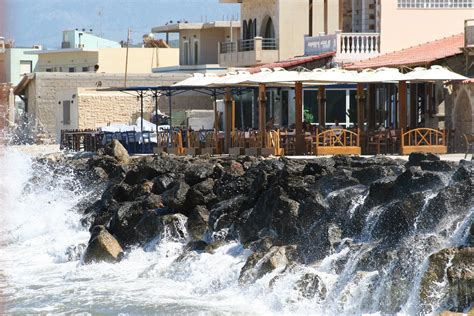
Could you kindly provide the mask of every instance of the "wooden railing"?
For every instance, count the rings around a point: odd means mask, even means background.
[[[356,132],[350,130],[344,129],[331,129],[319,132],[318,128],[313,140],[313,151],[315,155],[325,155],[346,154],[359,155],[361,154],[360,139],[360,133],[358,129]]]
[[[439,130],[428,128],[418,128],[405,132],[401,130],[401,155],[407,155],[413,152],[428,152],[442,154],[447,154],[447,149],[445,132]]]
[[[83,150],[84,151],[94,152],[98,150],[102,145],[102,139],[100,134],[98,130],[92,129],[76,129],[74,130],[61,130],[60,149],[64,149],[68,150],[79,151]]]

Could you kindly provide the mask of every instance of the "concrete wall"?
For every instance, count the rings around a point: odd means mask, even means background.
[[[0,131],[8,125],[9,111],[9,97],[11,85],[10,84],[0,83]]]
[[[327,3],[328,10],[327,17],[327,23],[328,27],[327,34],[334,34],[336,30],[340,30],[340,8],[341,4],[339,0],[328,0]],[[324,4],[325,0],[313,0],[313,37],[321,33],[325,32]]]
[[[128,67],[128,73],[150,73],[152,68],[161,67],[175,66],[179,64],[179,50],[171,48],[129,48]],[[117,49],[113,48],[105,48],[99,50],[99,72],[112,73],[125,73],[126,53],[126,48],[121,48]]]
[[[122,94],[122,98],[90,93],[86,94],[86,90],[78,90],[78,88],[94,88],[99,85],[103,87],[112,87],[123,86],[124,75],[93,73],[36,73],[26,87],[24,93],[28,100],[28,111],[45,130],[52,136],[57,136],[61,128],[62,111],[58,102],[66,100],[73,100],[75,105],[70,108],[72,109],[83,101],[75,101],[81,91],[88,102],[83,111],[77,108],[78,114],[77,128],[94,128],[103,123],[120,123],[129,124],[139,116],[126,117],[131,112],[125,111],[125,107],[129,105],[136,110],[137,98]],[[207,95],[192,93],[177,96],[172,98],[172,108],[174,116],[187,110],[198,109],[212,109],[212,99]],[[128,86],[151,86],[170,85],[185,79],[189,75],[183,74],[152,74],[142,75],[130,74],[128,78]],[[168,113],[169,106],[167,97],[159,97],[159,109],[163,112]],[[96,115],[101,115],[105,108],[113,111],[114,116],[96,117]],[[94,107],[99,107],[100,114],[95,113]],[[151,102],[151,98],[145,98],[147,104]],[[93,107],[90,100],[94,100],[95,104]],[[68,128],[74,128],[73,124]]]
[[[22,61],[31,62],[33,71],[34,70],[38,60],[38,56],[34,55],[26,54],[25,52],[34,50],[31,48],[7,48],[5,51],[5,81],[13,84],[14,85],[18,84],[22,77],[21,69],[20,65]]]
[[[279,0],[279,16],[278,21],[279,37],[279,60],[286,60],[298,56],[304,55],[304,36],[308,34],[309,30],[309,25],[308,0]]]
[[[70,48],[80,48],[79,45],[86,49],[112,48],[119,48],[122,46],[118,42],[102,38],[84,31],[69,30],[63,32],[63,42],[70,42]],[[79,36],[80,32],[83,35]]]
[[[82,67],[87,67],[89,71],[93,71],[95,65],[99,63],[98,51],[56,51],[54,52],[38,54],[39,57],[35,72],[46,72],[48,68],[53,72],[69,72],[69,67],[74,67],[75,72],[82,72]]]
[[[460,33],[464,31],[464,19],[474,18],[474,9],[397,9],[397,0],[383,0],[381,3],[381,53],[385,54],[391,52],[448,36]]]
[[[74,51],[62,50],[39,54],[39,60],[35,72],[46,72],[48,68],[55,72],[69,72],[69,68],[73,67],[76,72],[90,72],[94,71],[94,66],[99,65],[98,72],[111,73],[125,73],[126,48],[104,48],[97,51]],[[129,48],[129,54],[128,73],[150,73],[154,67],[165,67],[178,65],[179,61],[179,53],[178,49],[166,48]],[[87,71],[82,71],[85,66]]]

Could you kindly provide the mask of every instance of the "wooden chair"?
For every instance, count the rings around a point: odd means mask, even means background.
[[[381,154],[381,153],[385,154],[387,153],[388,141],[389,137],[387,131],[372,131],[368,133],[367,138],[367,152],[370,153]],[[372,148],[376,149],[372,152],[371,150]]]
[[[264,156],[271,156],[269,155],[278,156],[282,156],[284,152],[283,148],[281,148],[280,139],[280,131],[278,130],[273,130],[266,132],[265,136],[266,138],[265,145],[261,150],[261,155]]]
[[[296,151],[295,142],[296,144],[296,137],[294,131],[288,130],[284,130],[280,132],[281,146],[283,150],[285,155],[295,155]]]
[[[248,144],[248,148],[245,148],[245,154],[248,156],[260,156],[262,153],[262,136],[260,132],[258,131],[250,131],[249,134]]]
[[[244,131],[240,131],[236,130],[232,133],[231,138],[231,146],[229,149],[229,155],[233,157],[242,156],[240,155],[245,155],[246,142],[245,133]]]
[[[204,133],[204,146],[201,150],[201,154],[205,155],[206,154],[211,155],[215,155],[220,154],[219,141],[219,136],[217,131],[209,131]]]
[[[201,153],[200,135],[199,132],[192,131],[188,131],[187,134],[187,143],[186,141],[187,146],[184,149],[184,154],[193,156],[200,155]]]
[[[446,144],[446,136],[444,131],[428,128],[418,128],[405,132],[401,129],[401,155],[408,155],[413,152],[426,152],[440,154],[445,154],[448,152],[448,148]]]

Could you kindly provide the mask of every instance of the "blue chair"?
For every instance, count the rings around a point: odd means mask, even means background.
[[[136,132],[134,131],[128,131],[126,132],[127,136],[128,150],[130,154],[134,154],[139,152],[139,144],[138,140],[136,136]]]
[[[152,153],[153,151],[153,147],[151,141],[151,132],[149,131],[144,131],[142,134],[142,153]]]

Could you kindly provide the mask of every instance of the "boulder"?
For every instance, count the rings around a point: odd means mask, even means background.
[[[189,214],[188,223],[188,231],[191,237],[192,238],[198,240],[202,238],[206,232],[208,227],[209,216],[209,212],[207,208],[202,205],[198,205],[191,210]]]
[[[135,228],[142,218],[146,209],[143,208],[141,201],[135,202],[125,202],[120,205],[117,211],[113,215],[109,227],[110,232],[116,236],[124,245],[130,245],[134,244],[138,242],[138,237]]]
[[[320,277],[313,273],[306,273],[295,283],[295,289],[299,291],[300,295],[304,298],[308,299],[312,299],[317,296],[321,300],[325,300],[327,293],[327,289]]]
[[[84,253],[87,247],[87,245],[83,243],[77,245],[73,245],[67,248],[65,254],[68,261],[75,261],[80,259]]]
[[[411,166],[420,166],[421,161],[439,161],[440,157],[437,155],[430,153],[414,152],[409,155],[408,163],[406,164],[407,168]]]
[[[214,180],[211,178],[209,178],[197,184],[190,188],[188,195],[188,206],[193,207],[199,205],[204,205],[210,207],[217,201],[217,197],[213,190],[214,188]]]
[[[175,181],[175,175],[173,174],[166,174],[158,176],[154,179],[153,180],[154,186],[153,184],[152,192],[156,194],[161,194],[170,188]]]
[[[83,260],[84,264],[89,264],[95,262],[105,262],[114,263],[119,261],[123,256],[123,250],[121,246],[114,236],[111,235],[104,226],[95,226],[92,231],[91,237],[84,255]]]
[[[449,172],[454,170],[456,163],[448,161],[440,160],[431,161],[429,160],[421,160],[419,164],[422,170],[428,171],[443,172]]]
[[[205,241],[201,240],[195,240],[197,241],[192,241],[188,242],[185,248],[187,251],[204,251],[208,245]]]
[[[253,253],[247,260],[241,271],[239,278],[240,283],[245,284],[253,283],[255,281],[259,279],[266,274],[278,268],[284,268],[293,261],[296,253],[296,246],[290,246],[274,246],[266,253]]]
[[[190,186],[183,181],[176,181],[171,187],[171,188],[166,191],[162,194],[163,201],[166,206],[178,212],[182,212],[186,214],[188,210],[186,208],[186,202],[187,196]]]
[[[190,165],[186,170],[185,173],[185,180],[188,185],[192,186],[197,184],[203,181],[209,177],[214,173],[214,165],[207,163],[201,162],[199,163]]]
[[[379,165],[373,165],[357,170],[352,171],[352,177],[357,179],[361,184],[368,185],[377,180],[384,178],[388,176],[394,176],[392,169]]]
[[[444,249],[437,253],[433,254],[429,257],[429,264],[421,282],[419,296],[422,313],[431,313],[433,306],[437,306],[438,300],[445,300],[448,310],[461,312],[472,307],[474,303],[474,248],[467,248],[452,248]],[[442,292],[440,286],[444,287]],[[440,296],[440,292],[445,295]]]
[[[229,228],[234,224],[239,222],[240,215],[249,205],[247,197],[244,195],[238,195],[233,198],[229,200],[225,200],[218,203],[210,210],[209,215],[209,226],[210,230],[216,232],[222,229]]]
[[[115,158],[118,162],[126,164],[130,161],[130,158],[128,152],[118,140],[112,140],[112,142],[105,147],[105,151],[104,152],[105,154]]]
[[[132,186],[141,183],[145,180],[151,180],[158,176],[160,174],[157,170],[150,166],[141,163],[128,172],[127,172],[124,182]]]
[[[148,210],[144,212],[142,217],[134,228],[139,242],[143,244],[150,241],[155,238],[158,237],[165,240],[172,241],[182,241],[187,239],[188,234],[186,229],[187,221],[187,217],[181,214],[162,214],[159,212],[152,210]]]

